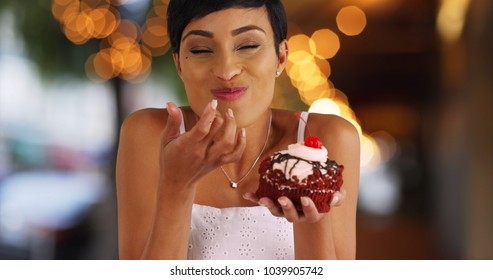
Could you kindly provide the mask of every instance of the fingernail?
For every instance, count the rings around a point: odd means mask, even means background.
[[[278,203],[283,207],[286,207],[287,206],[287,202],[286,201],[282,199],[278,199]]]
[[[339,202],[339,197],[338,196],[334,196],[332,200],[331,204],[335,205],[336,204]]]
[[[300,200],[302,205],[305,206],[309,206],[309,201],[307,197],[301,197]]]
[[[211,101],[211,105],[214,110],[216,110],[218,103],[216,99],[214,99]]]
[[[234,114],[232,109],[230,108],[228,108],[227,112],[230,117],[233,118],[234,118]]]
[[[247,129],[243,128],[241,130],[241,135],[244,139],[246,136],[246,130]]]

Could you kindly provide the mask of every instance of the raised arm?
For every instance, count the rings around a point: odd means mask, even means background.
[[[125,122],[122,129],[117,161],[117,182],[119,251],[121,259],[186,259],[192,206],[195,195],[195,186],[197,181],[219,165],[236,160],[240,157],[245,145],[245,136],[230,127],[235,125],[234,119],[227,116],[223,118],[215,109],[214,105],[209,103],[195,126],[185,134],[179,135],[180,114],[175,104],[169,104],[167,112],[150,109],[132,114]],[[211,142],[223,144],[217,136],[233,138],[237,141],[231,141],[234,145],[220,149]],[[224,131],[233,131],[234,135],[225,135]]]

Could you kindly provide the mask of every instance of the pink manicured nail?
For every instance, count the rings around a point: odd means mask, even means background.
[[[286,207],[287,206],[287,202],[286,201],[282,199],[278,199],[279,204],[283,207]]]
[[[233,118],[234,118],[234,114],[232,109],[230,108],[228,108],[227,112],[230,117]]]
[[[211,107],[215,110],[216,110],[218,103],[219,102],[215,99],[214,98],[211,102]]]
[[[307,197],[301,197],[300,200],[302,205],[305,206],[309,206],[309,201]]]
[[[243,128],[241,130],[241,135],[244,139],[246,136],[246,130],[247,129]]]
[[[334,196],[331,202],[332,205],[334,205],[338,203],[339,201],[339,197],[338,196]]]

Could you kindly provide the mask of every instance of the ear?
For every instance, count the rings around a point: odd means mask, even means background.
[[[279,63],[277,69],[277,71],[281,72],[285,69],[288,58],[289,50],[287,40],[283,40],[279,45],[278,57],[278,61]]]
[[[176,69],[177,69],[178,74],[180,77],[180,79],[182,74],[181,67],[179,59],[179,55],[178,53],[174,53],[172,54]]]

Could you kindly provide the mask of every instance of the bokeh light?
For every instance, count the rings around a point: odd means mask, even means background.
[[[337,15],[336,18],[337,25],[340,31],[345,34],[349,36],[353,36],[358,35],[365,29],[367,23],[366,16],[363,10],[356,6],[348,6],[341,9]]]
[[[324,114],[327,114],[340,115],[340,110],[339,106],[336,102],[331,99],[327,98],[321,98],[323,99],[319,99],[314,102],[313,103],[309,110],[309,112]]]
[[[380,164],[381,163],[381,159],[379,147],[377,143],[374,138],[369,135],[364,133],[361,138],[361,148],[360,163],[361,167],[367,168],[371,168],[376,166]]]
[[[312,54],[319,58],[324,59],[328,59],[332,58],[336,55],[340,48],[340,41],[338,35],[329,29],[321,29],[314,32],[311,37],[309,43],[309,47]]]
[[[441,0],[440,8],[438,13],[437,20],[437,28],[439,33],[444,40],[449,41],[455,41],[461,36],[463,28],[465,23],[466,13],[470,4],[470,0]]]
[[[87,0],[83,1],[77,0],[53,0],[51,10],[55,19],[59,21],[66,37],[75,44],[83,44],[92,39],[97,39],[101,40],[99,51],[88,58],[85,64],[85,68],[88,78],[94,81],[105,81],[116,77],[133,82],[142,82],[149,76],[152,66],[152,57],[164,55],[169,49],[169,40],[167,35],[166,18],[166,12],[169,1],[165,0],[154,0],[153,5],[142,27],[131,20],[122,19],[116,7],[131,3],[136,0]]]

